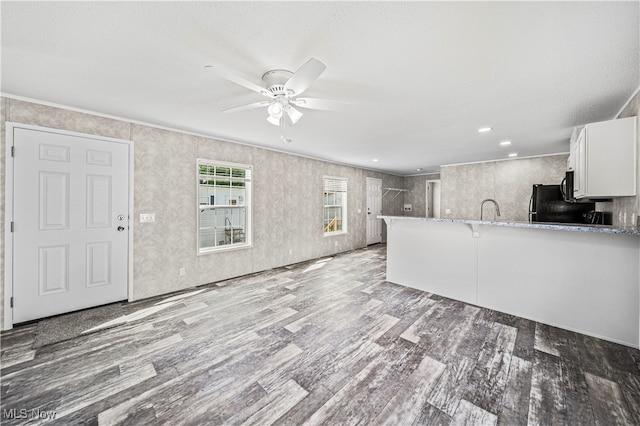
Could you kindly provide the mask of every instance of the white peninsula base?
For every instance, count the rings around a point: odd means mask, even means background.
[[[551,325],[638,348],[640,343],[640,238],[637,232],[598,227],[581,227],[558,225],[471,221],[387,216],[380,216],[387,223],[387,281],[407,286]]]

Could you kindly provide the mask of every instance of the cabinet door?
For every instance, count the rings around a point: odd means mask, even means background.
[[[579,128],[575,127],[572,132],[570,140],[570,151],[569,156],[567,162],[567,171],[575,171],[576,157],[576,153],[577,141],[579,133]]]
[[[633,196],[636,192],[636,150],[635,117],[614,120],[586,125],[585,137],[586,143],[586,197],[606,197]]]
[[[587,165],[586,156],[586,131],[584,128],[580,133],[575,144],[575,161],[574,184],[574,197],[578,198],[586,196],[587,176],[586,169]]]

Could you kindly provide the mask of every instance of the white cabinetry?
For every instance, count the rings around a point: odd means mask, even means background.
[[[567,171],[574,171],[575,169],[576,149],[578,136],[580,131],[583,127],[574,127],[570,140],[570,151],[569,156],[567,162]]]
[[[569,163],[574,167],[574,197],[579,198],[605,198],[636,195],[636,116],[628,118],[587,124],[580,132],[577,138],[570,148],[572,158]]]

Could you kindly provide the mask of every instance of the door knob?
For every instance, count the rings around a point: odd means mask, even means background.
[[[117,231],[121,232],[125,230],[125,227],[121,226],[118,226],[117,229]]]

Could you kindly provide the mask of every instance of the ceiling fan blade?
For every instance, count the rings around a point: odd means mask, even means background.
[[[330,110],[343,111],[348,109],[352,105],[345,102],[340,101],[323,99],[313,98],[297,98],[290,101],[299,107],[311,109],[326,110]]]
[[[285,89],[293,91],[292,97],[300,94],[304,91],[323,73],[326,68],[325,64],[314,58],[312,58],[301,66],[289,79],[285,84]]]
[[[259,101],[261,102],[257,102],[245,105],[234,107],[228,108],[221,111],[223,112],[235,112],[247,110],[262,107],[268,106],[271,102],[272,101]]]
[[[238,76],[235,74],[219,68],[216,68],[211,65],[207,65],[204,67],[211,70],[223,78],[227,80],[261,94],[268,97],[272,98],[275,96],[265,88],[258,85]]]

